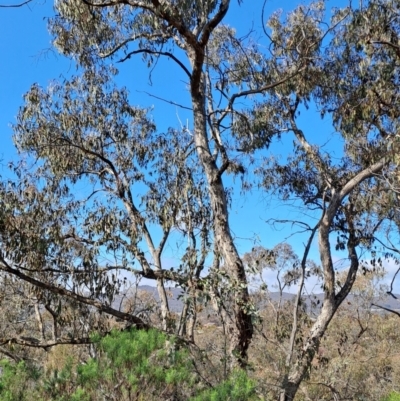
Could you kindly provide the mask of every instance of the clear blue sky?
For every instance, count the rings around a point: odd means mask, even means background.
[[[0,90],[0,159],[4,163],[17,157],[11,138],[12,132],[10,124],[15,122],[15,117],[23,101],[22,96],[34,82],[46,87],[52,79],[72,75],[75,71],[74,63],[60,55],[51,46],[51,39],[47,31],[47,18],[53,16],[52,1],[35,1],[22,8],[0,8]],[[153,73],[151,86],[148,77],[148,69],[138,60],[132,59],[123,65],[118,80],[121,85],[125,85],[130,89],[132,102],[142,106],[154,106],[154,118],[159,128],[163,130],[170,126],[179,127],[179,118],[184,124],[188,118],[190,126],[192,117],[189,113],[148,96],[145,91],[170,100],[181,102],[190,106],[185,83],[185,77],[172,62],[161,61]],[[305,218],[297,212],[288,211],[287,207],[256,191],[243,197],[235,193],[231,218],[232,230],[240,239],[238,243],[241,254],[251,249],[256,238],[266,247],[272,247],[289,236],[291,232],[291,226],[274,231],[265,221],[270,218]],[[239,34],[245,34],[251,28],[261,33],[261,11],[264,0],[244,0],[240,8],[234,0],[225,22],[236,28]],[[268,0],[265,9],[267,16],[281,6],[288,11],[300,3],[292,0],[287,1]],[[331,127],[324,125],[314,118],[303,121],[305,130],[318,131],[322,129],[333,131]],[[290,238],[289,242],[301,253],[304,238],[300,236]],[[345,0],[327,2],[327,7],[339,7],[347,4]],[[277,144],[275,149],[279,152],[285,152],[284,144]],[[312,257],[318,262],[318,255],[315,243]],[[12,0],[0,0],[0,4],[13,4]],[[6,169],[0,165],[0,175],[6,175]],[[337,254],[337,258],[345,256]]]

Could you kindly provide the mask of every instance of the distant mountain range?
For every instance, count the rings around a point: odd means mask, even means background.
[[[170,310],[177,313],[181,311],[183,307],[183,302],[182,297],[184,293],[182,289],[173,287],[166,287],[169,303]],[[393,310],[400,310],[400,294],[393,294],[397,299],[390,295],[385,295],[381,297],[375,297],[371,303]],[[303,299],[306,305],[306,310],[312,315],[317,314],[323,303],[324,296],[321,292],[320,294],[313,294],[304,296]],[[261,309],[267,306],[268,302],[278,303],[280,298],[280,292],[270,292],[264,299],[260,299],[258,306]],[[147,292],[152,295],[157,302],[159,302],[159,298],[157,288],[149,285],[138,286],[138,290]],[[350,307],[355,306],[360,303],[360,298],[351,294],[345,299],[344,304]],[[282,292],[281,303],[292,302],[295,300],[296,295],[291,293]],[[114,308],[121,304],[122,294],[116,297],[113,303]],[[383,312],[383,310],[373,306],[374,311],[379,311]]]

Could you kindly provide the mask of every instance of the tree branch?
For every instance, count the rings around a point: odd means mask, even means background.
[[[25,274],[18,270],[11,267],[4,257],[2,252],[0,250],[0,269],[33,285],[36,287],[73,299],[81,303],[92,306],[100,311],[111,315],[134,324],[139,328],[144,329],[148,329],[150,326],[137,317],[117,310],[111,307],[106,305],[95,299],[91,299],[73,292],[64,288],[51,284],[43,282]]]
[[[299,309],[301,301],[301,297],[304,285],[305,279],[305,273],[307,260],[308,256],[315,234],[318,229],[322,219],[322,217],[319,222],[313,228],[307,242],[303,255],[301,262],[301,268],[302,270],[300,282],[297,293],[295,303],[293,310],[293,324],[289,342],[289,348],[286,360],[286,367],[290,368],[294,352],[294,350],[298,328],[298,317]]]
[[[124,57],[118,61],[118,63],[122,63],[131,58],[132,55],[144,53],[149,54],[156,55],[161,56],[159,55],[165,56],[170,58],[178,64],[188,76],[190,80],[191,76],[190,72],[182,62],[173,54],[169,52],[159,51],[155,51],[147,49],[138,49],[140,50],[135,50],[130,52]]]
[[[0,353],[1,353],[5,355],[11,359],[18,363],[19,362],[23,360],[23,358],[19,357],[18,356],[13,354],[7,350],[2,347],[0,347]]]
[[[208,43],[210,36],[213,31],[219,24],[222,20],[228,11],[230,3],[230,0],[222,0],[218,11],[210,21],[205,25],[203,29],[203,33],[199,41],[199,45],[202,47],[206,46]]]
[[[298,75],[301,71],[303,69],[299,68],[293,73],[293,74],[278,81],[273,83],[269,84],[257,89],[253,89],[242,91],[233,95],[232,96],[229,101],[229,103],[227,107],[227,110],[231,109],[235,100],[238,98],[254,94],[259,94],[268,90],[273,89],[293,78]]]
[[[194,110],[190,107],[185,106],[180,104],[173,101],[168,100],[154,95],[145,91],[138,91],[136,92],[141,92],[147,94],[147,95],[156,99],[160,100],[178,107],[184,109],[192,111]]]
[[[31,337],[27,337],[21,336],[22,337],[10,338],[0,338],[0,345],[10,344],[14,344],[31,347],[38,348],[42,348],[47,349],[59,345],[74,345],[91,344],[93,341],[89,337],[79,338],[62,338],[55,341],[54,340],[48,341],[41,341],[35,338]],[[1,349],[0,352],[4,352]]]
[[[372,303],[371,302],[371,306],[375,306],[376,307],[387,311],[396,315],[400,317],[400,313],[392,309],[379,305]]]
[[[159,33],[151,35],[146,34],[142,34],[136,35],[130,38],[126,39],[117,45],[107,53],[101,53],[98,55],[102,58],[106,58],[111,56],[115,54],[116,52],[129,43],[142,38],[146,39],[149,41],[151,41],[159,38],[163,38],[164,36],[163,34]]]
[[[384,167],[389,163],[389,159],[385,157],[379,161],[371,166],[368,167],[361,171],[355,176],[350,180],[348,181],[346,185],[342,187],[342,188],[338,194],[338,201],[340,202],[359,184],[366,179],[371,177],[380,171]]]
[[[87,0],[82,0],[86,5],[94,7],[104,7],[115,6],[119,4],[124,4],[133,7],[145,9],[153,12],[154,14],[154,8],[149,6],[148,2],[139,1],[119,0],[108,2],[98,3],[94,3]]]
[[[21,7],[25,5],[26,5],[32,1],[33,0],[26,0],[25,2],[13,5],[1,5],[0,3],[0,8],[16,8]]]

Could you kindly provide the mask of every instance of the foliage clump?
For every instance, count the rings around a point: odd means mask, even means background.
[[[383,399],[382,401],[400,401],[400,393],[396,392],[391,392],[388,396]]]
[[[236,372],[226,380],[213,387],[203,381],[196,369],[189,349],[175,339],[158,330],[133,330],[113,331],[101,340],[94,337],[97,356],[78,365],[71,357],[63,366],[46,371],[37,369],[23,362],[13,364],[5,360],[1,362],[2,373],[0,377],[0,401],[50,400],[55,401],[96,401],[105,399],[120,400],[158,400],[165,399],[203,401],[231,400],[235,401],[255,399],[255,383],[247,377],[246,372]]]

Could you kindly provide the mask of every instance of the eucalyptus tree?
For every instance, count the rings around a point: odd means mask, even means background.
[[[21,150],[30,152],[41,161],[33,180],[45,180],[46,175],[51,175],[51,182],[36,205],[44,228],[46,218],[59,223],[58,245],[72,243],[75,248],[75,235],[81,244],[81,231],[86,232],[85,246],[71,253],[67,264],[93,268],[92,260],[100,253],[100,248],[114,252],[126,267],[125,250],[141,264],[143,276],[157,279],[159,294],[163,302],[164,329],[168,326],[168,308],[162,279],[171,279],[181,284],[189,280],[160,268],[161,253],[171,229],[183,213],[175,208],[180,203],[163,201],[161,195],[155,195],[145,206],[158,209],[145,217],[134,203],[129,187],[135,181],[146,181],[146,174],[137,173],[137,167],[127,162],[126,157],[136,157],[139,165],[145,168],[154,157],[144,150],[146,140],[137,133],[131,139],[119,138],[127,149],[110,145],[115,139],[104,136],[102,123],[112,132],[119,131],[125,120],[116,116],[118,107],[121,116],[135,117],[135,124],[143,130],[152,130],[151,124],[143,118],[143,113],[126,106],[114,93],[106,95],[98,88],[105,83],[102,67],[104,59],[126,61],[136,54],[142,54],[149,64],[161,56],[166,56],[178,64],[188,80],[193,116],[193,147],[205,178],[199,199],[206,198],[195,206],[203,211],[209,204],[212,215],[212,235],[214,246],[213,274],[218,272],[221,261],[228,276],[232,311],[224,311],[232,366],[245,364],[249,344],[252,337],[252,306],[250,302],[245,271],[229,226],[228,196],[223,177],[226,173],[241,174],[245,172],[243,161],[249,152],[265,147],[280,130],[271,132],[272,123],[260,118],[252,127],[252,111],[236,109],[237,100],[255,94],[264,94],[303,72],[307,67],[317,39],[311,17],[309,27],[310,34],[299,55],[281,63],[279,52],[274,52],[269,60],[260,52],[257,43],[238,39],[233,29],[221,24],[230,6],[230,0],[190,2],[140,1],[111,3],[78,1],[56,3],[57,16],[49,23],[55,45],[64,53],[74,58],[85,71],[82,85],[77,79],[49,88],[47,94],[35,85],[26,96],[26,105],[19,115],[20,120],[16,128],[16,143]],[[73,185],[83,176],[95,177],[102,189],[93,184],[93,193],[103,190],[116,195],[116,204],[109,202],[106,207],[89,193],[85,217],[78,218],[75,229],[66,232],[63,213],[74,213],[79,204],[61,199],[70,196],[69,184],[62,181],[67,177]],[[108,289],[109,274],[95,275],[88,279],[78,276],[94,297]],[[171,164],[167,149],[178,149],[186,154],[184,142],[171,132],[167,139],[173,142],[158,153],[166,163]],[[198,280],[209,247],[201,245],[196,248],[194,279]],[[147,224],[162,219],[163,236],[157,248],[154,244]],[[154,271],[137,245],[144,237],[155,266]],[[17,274],[8,263],[12,256],[19,264],[20,254],[3,256],[4,270]],[[36,186],[29,184],[28,174],[17,171],[25,175],[20,192],[24,196]],[[207,216],[200,222],[203,244],[208,242]],[[102,154],[104,146],[111,146],[114,161]],[[57,126],[62,144],[54,144],[53,131]],[[116,214],[121,201],[126,210],[116,221]],[[119,228],[125,235],[117,235],[109,229],[110,225]],[[27,252],[24,256],[24,266],[35,259]],[[128,235],[132,238],[122,252],[120,245]],[[57,194],[58,200],[50,206],[49,193]],[[164,185],[161,167],[158,190]],[[67,293],[65,289],[58,289],[65,295],[76,297],[75,292]],[[79,101],[92,106],[89,113]],[[124,164],[118,168],[114,165],[122,160]],[[65,284],[72,278],[64,275]],[[219,291],[212,283],[208,288]],[[105,270],[115,268],[106,264]],[[31,253],[39,247],[31,247]],[[58,153],[61,148],[67,153]],[[26,277],[18,271],[19,277]],[[36,194],[30,198],[38,199]]]
[[[114,308],[113,299],[129,276],[135,275],[156,280],[161,306],[163,329],[170,330],[170,316],[164,280],[174,280],[183,286],[198,278],[204,265],[210,233],[208,229],[210,219],[207,196],[203,195],[204,187],[198,176],[198,169],[193,161],[193,141],[189,132],[176,132],[156,133],[155,125],[147,115],[147,111],[130,105],[125,90],[119,90],[107,83],[110,79],[109,72],[101,69],[94,74],[90,71],[61,84],[54,82],[46,91],[35,84],[25,96],[25,105],[20,111],[14,139],[18,150],[27,152],[33,158],[14,166],[14,171],[20,178],[17,187],[13,181],[2,184],[1,267],[6,273],[16,276],[41,289],[45,292],[67,297],[143,327],[148,325],[139,318]],[[161,255],[171,235],[178,241],[180,237],[191,239],[189,246],[182,253],[182,264],[174,271],[164,268]],[[186,257],[194,249],[198,249],[198,255]]]
[[[193,139],[198,159],[206,177],[208,195],[213,218],[213,235],[215,246],[216,259],[222,258],[231,278],[234,295],[234,319],[229,319],[227,332],[229,337],[230,353],[236,355],[232,360],[233,365],[244,363],[253,331],[246,277],[243,264],[236,248],[229,225],[228,200],[222,176],[229,168],[236,169],[236,164],[231,161],[227,153],[227,144],[223,142],[221,130],[221,117],[210,112],[211,103],[206,102],[212,94],[209,90],[211,77],[206,70],[213,65],[207,62],[209,47],[213,33],[218,39],[218,27],[228,10],[231,1],[225,0],[221,2],[213,1],[143,1],[107,3],[99,2],[59,2],[55,5],[59,14],[51,23],[51,30],[55,37],[55,45],[63,52],[76,58],[81,65],[88,68],[105,58],[117,58],[125,60],[140,52],[149,63],[161,56],[167,56],[179,65],[188,81],[193,115]],[[217,52],[228,51],[233,38],[221,49],[217,39],[214,47]],[[182,54],[183,60],[179,59],[179,52],[174,52],[174,48],[178,48]],[[234,77],[237,83],[240,79],[240,72]],[[226,106],[225,114],[229,113],[230,106]],[[224,28],[220,29],[225,39]]]
[[[246,172],[243,163],[249,154],[268,145],[273,137],[282,132],[269,120],[271,114],[255,119],[253,115],[257,110],[237,107],[238,100],[257,94],[263,95],[301,74],[305,83],[311,71],[309,67],[320,37],[317,19],[322,10],[320,5],[310,9],[310,17],[302,22],[308,33],[305,39],[296,32],[291,37],[293,47],[300,45],[299,50],[283,61],[279,49],[272,52],[270,58],[262,53],[256,41],[237,38],[234,29],[222,24],[231,2],[227,0],[219,1],[183,1],[167,1],[93,2],[87,1],[57,2],[56,7],[58,15],[49,25],[55,38],[54,43],[63,53],[75,58],[82,67],[90,69],[106,60],[117,60],[123,63],[139,53],[150,65],[160,57],[166,56],[179,66],[188,82],[193,118],[193,139],[198,159],[205,176],[211,210],[214,247],[214,263],[211,272],[217,272],[221,261],[229,278],[233,311],[226,314],[227,331],[232,359],[232,366],[244,364],[252,335],[252,312],[244,266],[236,247],[229,225],[229,215],[227,189],[223,179],[227,173],[240,174]]]
[[[253,315],[245,269],[229,225],[229,198],[225,175],[249,172],[257,152],[265,150],[275,138],[293,141],[293,153],[282,162],[271,156],[258,169],[264,189],[280,194],[283,201],[296,197],[296,205],[311,214],[316,223],[300,222],[310,233],[303,253],[297,262],[299,288],[293,313],[293,322],[283,371],[280,378],[281,400],[293,400],[309,369],[320,342],[334,314],[351,289],[360,266],[359,250],[371,250],[380,228],[391,216],[390,202],[376,202],[374,192],[390,193],[389,182],[381,179],[382,174],[395,177],[397,162],[398,22],[396,3],[382,0],[334,12],[331,22],[326,22],[324,2],[299,7],[284,19],[277,13],[270,16],[264,38],[238,38],[234,29],[222,23],[232,1],[142,0],[114,1],[62,0],[56,1],[57,16],[49,23],[56,48],[77,61],[83,76],[51,85],[46,91],[35,84],[26,96],[14,131],[18,149],[29,152],[37,160],[34,169],[16,165],[15,171],[22,179],[16,188],[3,186],[1,269],[47,291],[75,299],[143,327],[147,324],[136,317],[111,308],[111,300],[120,276],[112,273],[122,268],[157,281],[165,330],[169,324],[168,301],[165,295],[164,279],[192,289],[208,290],[225,323],[231,367],[245,366],[253,331]],[[177,64],[187,80],[194,128],[160,134],[145,110],[129,105],[127,92],[111,87],[107,61],[127,62],[139,53],[150,66],[163,56]],[[324,303],[321,312],[307,334],[300,338],[297,324],[309,253],[317,235],[323,278]],[[315,110],[319,118],[329,118],[341,149],[337,157],[320,145],[313,144],[298,115]],[[162,253],[169,239],[178,233],[189,241],[180,267],[169,269],[163,267]],[[332,254],[332,247],[347,251],[350,267],[346,277],[338,289]],[[213,260],[207,278],[200,277],[209,253]],[[336,243],[332,244],[332,233],[337,233]],[[79,187],[90,182],[90,189]],[[131,267],[134,260],[141,268]],[[223,303],[221,293],[229,299]]]
[[[293,400],[301,382],[305,379],[321,340],[338,308],[350,291],[360,268],[369,268],[360,260],[360,254],[371,252],[372,256],[376,254],[376,244],[382,242],[382,228],[393,217],[392,189],[385,177],[397,178],[398,120],[397,116],[398,82],[398,61],[394,46],[386,43],[382,36],[391,34],[391,42],[398,40],[399,27],[398,14],[392,2],[373,1],[356,9],[348,8],[334,12],[330,29],[321,37],[312,60],[308,80],[298,75],[286,85],[277,87],[267,100],[257,106],[257,115],[264,116],[272,115],[277,128],[294,136],[293,152],[282,162],[273,157],[266,159],[264,167],[260,169],[265,187],[279,195],[283,201],[293,202],[315,220],[315,225],[305,221],[292,221],[310,232],[301,263],[302,275],[294,310],[292,330],[281,381],[281,400]],[[306,262],[314,236],[317,236],[323,279],[324,300],[320,313],[306,335],[298,335],[297,317],[306,270]],[[308,112],[311,100],[321,118],[328,118],[332,124],[329,129],[338,137],[335,154],[326,146],[320,146],[312,128],[303,129],[299,114]],[[291,57],[291,53],[299,50],[289,45],[294,25],[284,24],[280,19],[273,19],[274,35],[274,46],[282,50],[282,59]],[[332,249],[346,252],[349,269],[338,283]],[[290,16],[299,22],[307,14],[300,8]],[[325,136],[326,140],[336,141],[334,137]]]

